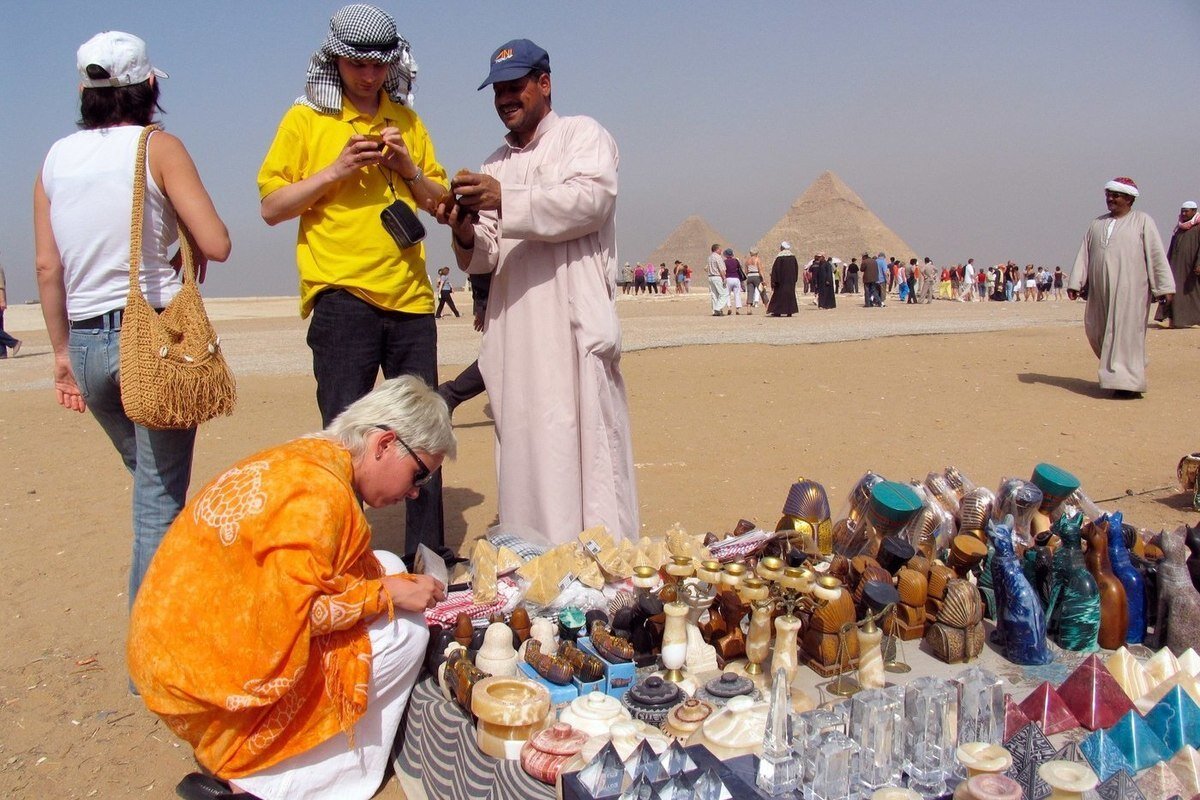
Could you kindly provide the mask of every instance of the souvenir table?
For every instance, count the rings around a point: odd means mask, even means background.
[[[465,712],[455,703],[445,699],[435,681],[425,675],[414,687],[408,706],[406,729],[393,758],[396,778],[410,800],[497,800],[550,799],[555,797],[555,788],[535,780],[524,772],[518,761],[500,761],[483,754],[476,743],[475,726]],[[1056,660],[1049,665],[1024,667],[1010,663],[989,643],[981,655],[970,663],[989,669],[1007,683],[1006,689],[1020,700],[1046,679],[1057,685],[1084,659],[1085,655],[1055,649]],[[887,682],[903,684],[922,676],[953,677],[968,664],[948,665],[934,658],[920,640],[903,643],[904,658],[913,670],[904,674],[886,673]],[[826,692],[822,698],[820,688],[830,681],[805,668],[800,668],[794,686],[806,689],[817,701],[839,699]]]

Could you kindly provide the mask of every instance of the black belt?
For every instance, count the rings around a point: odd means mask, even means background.
[[[69,326],[71,330],[121,330],[124,309],[116,309],[88,319],[70,321]],[[155,308],[155,312],[161,313],[162,308]]]

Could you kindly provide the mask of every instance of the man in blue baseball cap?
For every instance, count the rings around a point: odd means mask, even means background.
[[[510,133],[477,173],[459,173],[452,182],[455,200],[438,205],[438,221],[451,226],[458,265],[471,274],[493,273],[479,362],[495,417],[500,522],[529,525],[555,543],[573,540],[583,529],[603,524],[614,537],[638,537],[640,529],[626,393],[619,366],[621,334],[615,307],[618,261],[615,237],[618,150],[609,132],[586,116],[559,117],[551,108],[550,58],[545,50],[527,39],[502,44],[489,58],[489,72],[479,89],[492,85],[495,110]]]

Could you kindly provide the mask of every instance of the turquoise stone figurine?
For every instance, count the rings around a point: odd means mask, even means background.
[[[1053,580],[1047,617],[1050,634],[1056,643],[1063,649],[1080,652],[1096,651],[1100,622],[1100,603],[1099,590],[1095,580],[1087,568],[1081,545],[1082,512],[1078,512],[1072,516],[1064,514],[1052,525],[1052,532],[1059,538],[1061,545],[1054,555],[1053,566]]]

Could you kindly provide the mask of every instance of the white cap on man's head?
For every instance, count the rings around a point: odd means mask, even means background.
[[[1193,210],[1197,209],[1197,205],[1196,201],[1189,201],[1191,200],[1185,202],[1181,205],[1181,209],[1188,209]]]
[[[161,78],[168,78],[168,73],[152,67],[147,56],[145,41],[134,35],[118,31],[106,31],[96,35],[80,46],[77,52],[77,65],[84,88],[100,88],[136,85],[145,81],[152,75]],[[108,73],[108,78],[91,78],[86,70],[93,65],[100,67]]]

